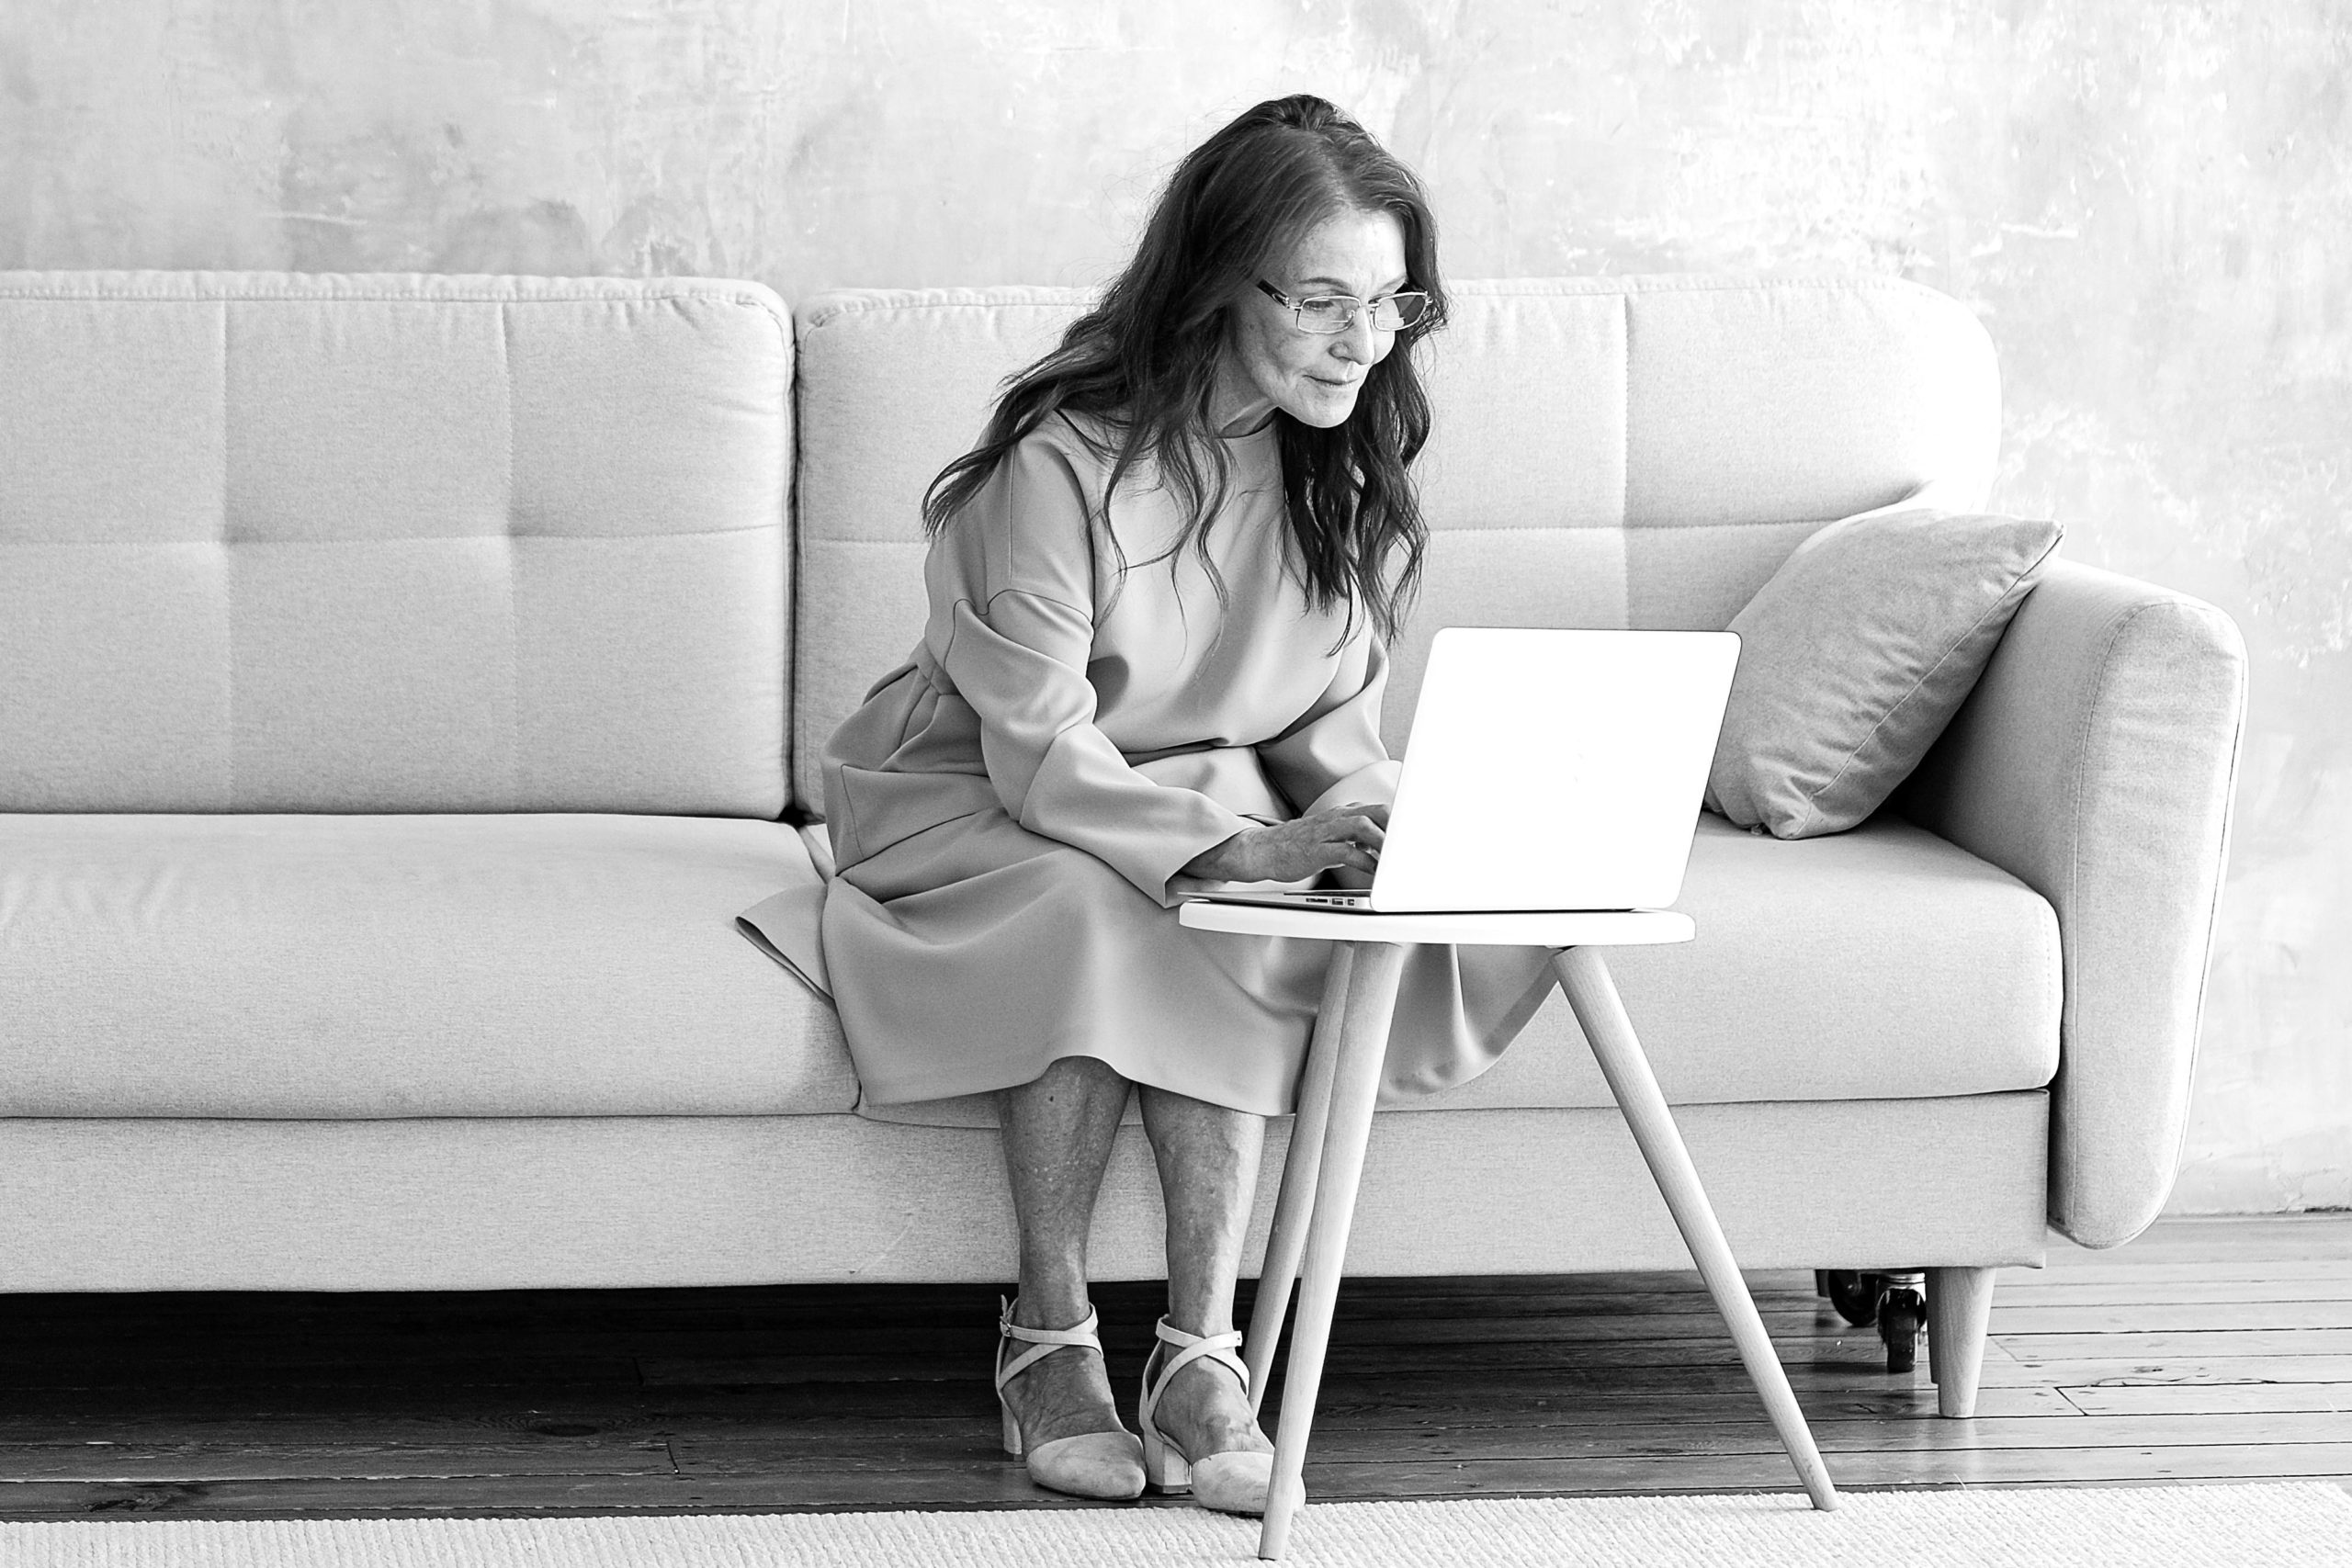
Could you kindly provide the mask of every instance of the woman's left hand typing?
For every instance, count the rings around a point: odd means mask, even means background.
[[[1204,878],[1241,882],[1295,882],[1336,868],[1369,873],[1375,870],[1388,817],[1386,805],[1352,802],[1286,822],[1242,830],[1193,859],[1182,870]]]

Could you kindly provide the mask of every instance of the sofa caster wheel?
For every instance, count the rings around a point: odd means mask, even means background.
[[[1860,1271],[1831,1269],[1817,1271],[1824,1281],[1823,1291],[1838,1312],[1848,1323],[1856,1326],[1867,1326],[1875,1322],[1883,1282],[1880,1276]]]
[[[1878,1298],[1876,1318],[1882,1340],[1885,1344],[1888,1373],[1905,1373],[1915,1370],[1917,1341],[1926,1321],[1925,1301],[1919,1292],[1906,1284],[1892,1285]]]

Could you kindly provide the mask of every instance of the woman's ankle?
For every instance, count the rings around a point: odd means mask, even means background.
[[[1171,1301],[1164,1319],[1170,1328],[1195,1337],[1207,1337],[1232,1332],[1236,1326],[1229,1295],[1220,1307],[1203,1307],[1193,1311],[1182,1310]]]
[[[1023,1280],[1013,1301],[1012,1322],[1024,1328],[1067,1330],[1083,1322],[1092,1309],[1084,1280],[1073,1283],[1051,1279],[1036,1282]]]

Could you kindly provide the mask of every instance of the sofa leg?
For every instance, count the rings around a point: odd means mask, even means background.
[[[1990,1267],[1950,1267],[1927,1269],[1928,1306],[1931,1365],[1938,1392],[1939,1414],[1946,1417],[1967,1417],[1973,1415],[1987,1337],[1996,1271]]]

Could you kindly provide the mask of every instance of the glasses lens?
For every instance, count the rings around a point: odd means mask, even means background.
[[[1299,300],[1296,305],[1297,322],[1306,332],[1329,335],[1345,332],[1351,324],[1360,302],[1347,296],[1318,296]]]
[[[1422,292],[1409,292],[1389,296],[1377,302],[1374,317],[1374,326],[1380,331],[1396,331],[1418,323],[1427,310],[1428,295]]]

